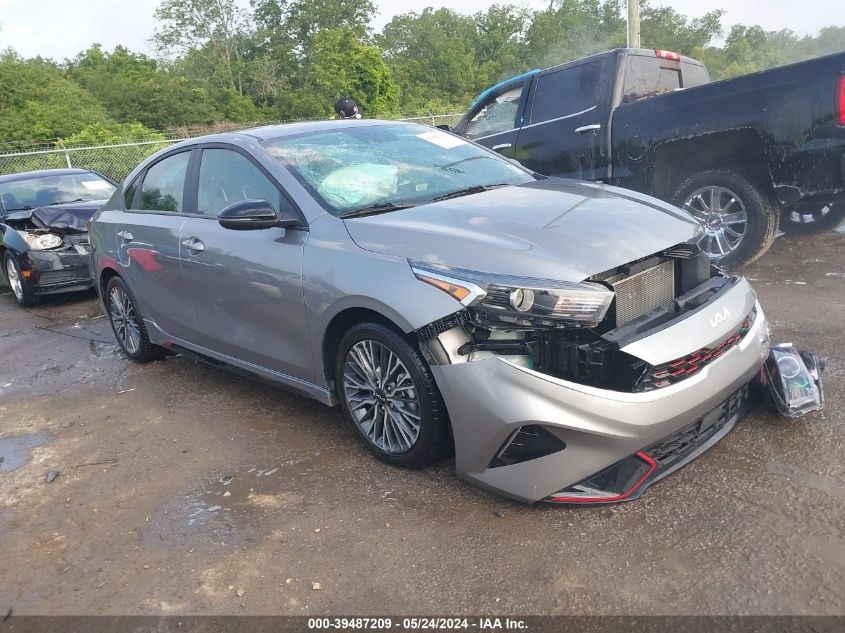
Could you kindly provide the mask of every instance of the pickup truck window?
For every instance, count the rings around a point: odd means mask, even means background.
[[[469,138],[474,139],[512,130],[516,127],[516,117],[523,88],[522,84],[517,87],[489,98],[481,107],[467,125],[466,134]]]
[[[630,55],[627,59],[623,91],[623,102],[626,103],[676,90],[682,88],[688,88],[709,83],[709,75],[703,66],[687,62],[680,63],[642,55]]]
[[[601,85],[601,73],[602,65],[599,60],[572,67],[562,69],[539,77],[531,111],[530,122],[533,124],[560,118],[586,110],[597,105],[598,96]]]

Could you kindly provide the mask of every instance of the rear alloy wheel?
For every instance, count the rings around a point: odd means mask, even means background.
[[[448,451],[450,440],[445,406],[428,367],[415,348],[399,334],[381,324],[365,323],[353,327],[341,340],[336,366],[336,383],[345,417],[370,450],[383,460],[394,465],[416,468],[423,467],[440,458]]]
[[[804,206],[784,211],[779,227],[786,233],[793,235],[803,235],[823,232],[837,228],[845,219],[845,203],[835,203],[824,205],[816,205],[812,207]]]
[[[698,244],[716,264],[729,266],[739,266],[749,263],[764,253],[770,246],[776,236],[779,217],[774,202],[746,174],[728,169],[713,169],[696,174],[682,181],[671,200],[692,215],[704,228],[704,233]]]
[[[11,252],[7,251],[4,255],[3,260],[3,267],[6,278],[13,295],[20,306],[25,307],[34,306],[37,302],[37,298],[32,291],[30,287],[27,279],[24,275],[18,259]]]
[[[110,279],[107,285],[105,295],[105,303],[109,319],[118,344],[127,357],[134,361],[143,363],[162,358],[166,353],[165,349],[151,343],[144,324],[131,293],[123,280],[117,276]]]

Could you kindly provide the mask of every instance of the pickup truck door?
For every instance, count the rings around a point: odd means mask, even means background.
[[[606,146],[607,109],[605,103],[609,101],[609,90],[605,89],[609,81],[604,70],[606,60],[597,59],[571,66],[545,71],[535,77],[525,108],[524,123],[519,131],[513,156],[526,167],[545,175],[595,180],[607,177],[608,160]]]
[[[516,143],[519,125],[521,125],[527,87],[530,82],[530,77],[524,80],[510,83],[497,88],[478,102],[456,128],[455,132],[510,158],[514,157],[514,148]]]

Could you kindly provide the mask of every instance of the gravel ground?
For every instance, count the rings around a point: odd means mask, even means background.
[[[122,359],[92,293],[54,298],[33,309],[20,310],[6,291],[0,300],[0,613],[31,614],[461,614],[485,612],[524,614],[845,614],[845,415],[845,231],[821,235],[779,240],[761,261],[743,270],[756,287],[777,341],[791,341],[826,358],[826,410],[798,421],[787,421],[756,410],[714,448],[631,503],[591,508],[523,506],[479,490],[456,478],[450,461],[414,473],[377,462],[355,441],[336,410],[180,356],[141,367]],[[53,470],[61,473],[49,484],[45,478]]]

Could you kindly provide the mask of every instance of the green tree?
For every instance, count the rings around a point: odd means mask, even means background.
[[[622,0],[552,0],[549,10],[535,12],[526,34],[526,45],[523,52],[524,69],[554,65],[620,46],[624,46],[626,38],[626,24],[622,14]]]
[[[375,14],[375,6],[371,0],[251,0],[255,22],[266,32],[285,39],[290,46],[298,50],[300,57],[307,57],[315,43],[316,35],[324,30],[346,30],[362,40],[369,34],[369,25]]]
[[[0,54],[0,84],[3,88],[0,92],[0,138],[3,142],[18,141],[46,140],[70,135],[91,124],[112,122],[105,108],[88,92],[73,80],[66,77],[55,63],[40,58],[25,60],[12,51],[8,50]]]
[[[427,7],[420,13],[411,13],[394,16],[377,39],[400,87],[403,110],[407,112],[424,112],[436,105],[454,108],[466,106],[488,78],[481,75],[476,59],[477,28],[473,18],[445,8],[435,10]]]
[[[195,67],[196,72],[212,83],[243,94],[243,50],[249,38],[251,25],[247,16],[234,0],[163,0],[154,13],[159,23],[154,38],[158,51],[164,55],[180,54]]]
[[[130,143],[166,139],[164,134],[146,127],[139,123],[96,123],[85,127],[76,133],[61,139],[61,145],[66,147],[77,146],[107,145],[111,144]]]
[[[701,56],[714,39],[722,35],[721,21],[724,11],[718,10],[709,12],[698,18],[689,18],[668,6],[653,7],[645,5],[641,15],[641,44],[643,48],[663,49],[694,57]]]
[[[484,12],[478,12],[473,17],[476,29],[475,48],[475,60],[480,72],[477,80],[485,86],[501,79],[506,75],[521,70],[523,65],[522,52],[525,46],[526,31],[531,19],[531,12],[524,8],[507,5],[493,5]]]
[[[131,52],[120,45],[111,53],[105,52],[99,44],[95,44],[68,64],[68,73],[102,103],[113,118],[124,123],[139,122],[148,127],[161,130],[180,125],[212,122],[225,116],[211,98],[205,84],[190,80],[181,72],[171,72],[156,61],[142,54]]]
[[[326,115],[332,113],[332,107],[337,97],[352,96],[369,117],[388,117],[399,115],[399,91],[393,80],[391,71],[383,59],[379,48],[362,42],[353,31],[342,29],[323,29],[315,36],[309,71],[306,75],[313,87],[312,97],[317,100],[312,110]]]

